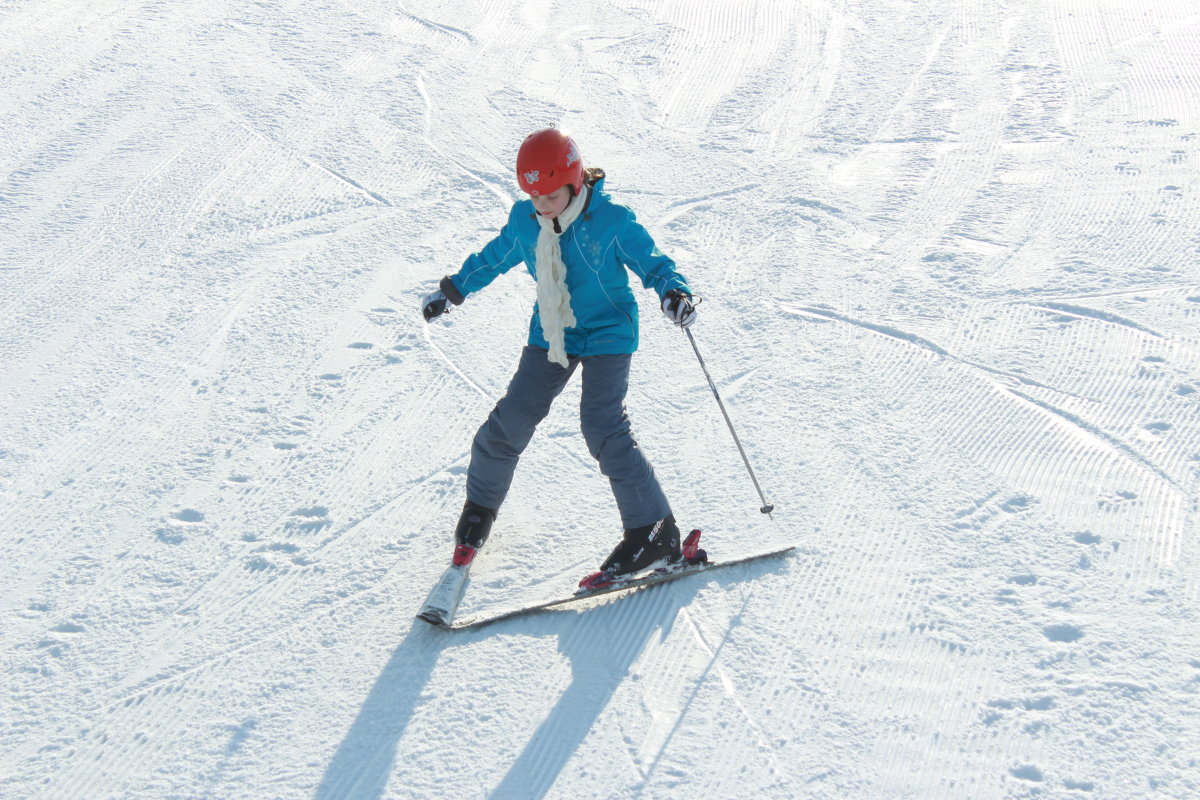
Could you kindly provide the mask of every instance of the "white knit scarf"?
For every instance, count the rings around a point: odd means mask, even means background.
[[[571,308],[569,291],[566,282],[566,266],[563,262],[559,240],[562,233],[555,233],[554,219],[538,215],[540,230],[535,252],[537,292],[540,319],[544,335],[549,345],[548,360],[567,368],[568,361],[564,343],[564,328],[576,326],[576,319]],[[584,185],[582,191],[575,195],[557,219],[560,230],[563,234],[580,214],[587,202],[589,187]]]

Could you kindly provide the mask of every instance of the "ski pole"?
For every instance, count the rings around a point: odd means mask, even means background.
[[[690,328],[684,326],[683,331],[686,333],[725,420],[762,503],[760,512],[766,514],[772,519],[771,514],[774,505],[768,503],[757,480],[744,449],[733,427],[732,423],[713,380],[700,353]]]

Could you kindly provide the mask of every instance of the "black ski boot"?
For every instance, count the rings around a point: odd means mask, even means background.
[[[498,511],[467,501],[460,516],[455,533],[456,546],[452,562],[457,566],[466,566],[472,562],[479,548],[483,546],[489,535],[491,527]]]
[[[658,562],[677,563],[682,557],[679,530],[672,514],[653,524],[633,529],[626,529],[622,540],[600,567],[601,572],[611,577],[630,575],[644,570]]]

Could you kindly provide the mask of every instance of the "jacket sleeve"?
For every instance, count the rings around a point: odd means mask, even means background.
[[[524,261],[524,255],[515,232],[513,221],[514,210],[498,235],[489,242],[478,252],[467,257],[459,271],[449,279],[463,297],[484,288],[498,276]]]
[[[633,212],[626,209],[627,215],[618,228],[617,239],[617,251],[623,263],[641,279],[644,286],[655,291],[661,300],[670,290],[678,288],[691,295],[686,278],[678,272],[674,261],[659,250],[649,232],[637,221]]]

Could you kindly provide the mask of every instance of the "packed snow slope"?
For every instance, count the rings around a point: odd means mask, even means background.
[[[1200,154],[1200,9],[1191,0],[619,0],[615,2],[395,0],[8,0],[0,21],[0,797],[29,799],[164,798],[1192,798],[1200,796]],[[458,634],[412,620],[448,560],[474,432],[505,388],[524,340],[535,287],[519,268],[428,327],[417,312],[421,296],[496,233],[518,191],[511,168],[522,136],[548,123],[567,127],[704,298],[695,335],[775,513],[767,519],[690,346],[641,291],[643,335],[627,404],[636,430],[684,526],[702,528],[714,559],[795,543],[794,554]],[[535,436],[464,600],[464,615],[560,596],[596,566],[621,535],[614,502],[578,432],[576,381]]]

